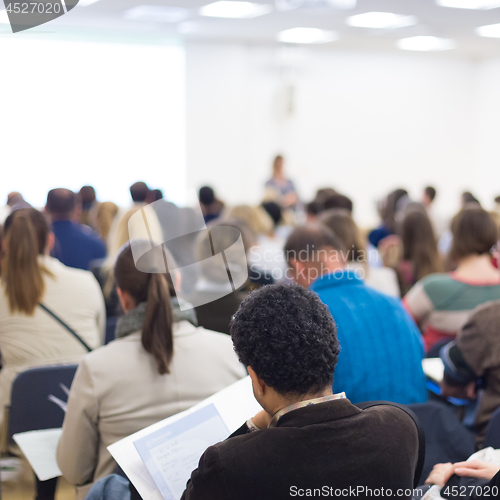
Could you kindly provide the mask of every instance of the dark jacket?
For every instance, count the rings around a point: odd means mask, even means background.
[[[240,291],[236,291],[222,297],[214,299],[214,297],[219,297],[220,294],[207,291],[203,292],[198,292],[193,295],[195,305],[200,303],[203,305],[196,306],[195,309],[198,321],[198,325],[210,330],[227,334],[230,334],[229,324],[233,316],[237,311],[241,303],[247,294]]]
[[[344,490],[344,497],[373,498],[365,489],[379,490],[379,497],[385,497],[380,490],[390,488],[394,498],[398,489],[409,490],[397,498],[411,498],[414,476],[418,455],[418,435],[414,422],[403,410],[390,406],[377,406],[362,411],[350,403],[347,398],[305,407],[291,411],[280,418],[276,427],[248,433],[246,424],[225,441],[207,449],[200,460],[198,469],[194,471],[181,500],[282,500],[297,496],[320,496],[316,489],[323,493],[333,491],[329,496],[333,497],[336,489]]]

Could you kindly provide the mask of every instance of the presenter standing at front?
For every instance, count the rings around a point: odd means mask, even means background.
[[[284,209],[288,208],[295,209],[299,199],[293,182],[285,177],[284,172],[284,160],[283,156],[279,155],[275,157],[273,164],[273,177],[265,184],[266,192],[265,199],[269,201],[274,201],[280,205]]]

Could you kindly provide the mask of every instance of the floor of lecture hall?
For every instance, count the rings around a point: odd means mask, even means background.
[[[35,496],[34,476],[28,463],[24,459],[21,472],[15,481],[2,481],[1,488],[2,500],[34,500]],[[74,487],[61,478],[59,478],[55,500],[75,500],[75,492]]]

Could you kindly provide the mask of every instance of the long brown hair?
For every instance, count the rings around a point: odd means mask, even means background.
[[[319,222],[325,225],[334,232],[337,237],[344,243],[347,253],[346,257],[348,262],[366,262],[366,251],[363,239],[357,226],[350,212],[344,209],[329,209],[319,215]]]
[[[432,273],[444,271],[443,263],[437,247],[437,243],[432,225],[428,216],[423,210],[412,209],[407,212],[403,220],[401,228],[401,237],[403,245],[403,259],[411,263],[415,280],[417,281]]]
[[[461,260],[472,255],[482,255],[490,253],[493,247],[497,244],[498,238],[498,228],[489,213],[477,205],[471,204],[462,209],[453,219],[451,225],[451,229],[453,237],[452,246],[449,253],[449,257],[456,265]]]
[[[44,274],[51,275],[49,271],[40,263],[38,257],[45,253],[49,231],[48,223],[42,213],[32,208],[25,208],[14,211],[6,220],[4,227],[5,252],[1,264],[1,277],[8,300],[11,313],[18,312],[33,315],[36,307],[43,297],[45,290]]]
[[[166,274],[158,273],[145,273],[138,270],[134,262],[131,245],[129,243],[118,255],[114,268],[114,273],[117,286],[123,291],[127,292],[134,300],[137,305],[143,302],[147,302],[145,318],[142,331],[142,344],[145,350],[153,356],[158,366],[160,375],[170,373],[169,368],[173,355],[173,315],[170,298],[169,282]]]

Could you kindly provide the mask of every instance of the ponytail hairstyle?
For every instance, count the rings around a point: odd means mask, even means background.
[[[145,273],[138,270],[134,262],[131,245],[127,244],[118,255],[114,268],[114,273],[117,286],[133,298],[137,305],[143,302],[147,303],[142,333],[142,345],[147,352],[153,356],[157,364],[159,373],[161,375],[170,373],[169,368],[173,355],[173,315],[170,298],[173,286],[168,274],[156,273]],[[168,261],[172,266],[173,260],[169,255]],[[162,258],[163,270],[165,265]],[[157,256],[162,257],[161,252]]]
[[[8,300],[11,313],[19,312],[31,316],[33,315],[36,307],[40,302],[45,292],[44,274],[51,276],[50,272],[40,263],[38,257],[45,253],[49,231],[48,223],[42,213],[32,208],[25,208],[14,211],[5,221],[4,230],[5,252],[1,262],[1,277]]]

